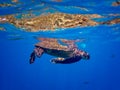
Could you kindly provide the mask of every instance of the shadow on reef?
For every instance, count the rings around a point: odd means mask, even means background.
[[[82,59],[87,60],[90,58],[90,55],[86,52],[79,49],[78,48],[75,44],[75,42],[79,42],[81,40],[71,40],[63,39],[47,38],[38,38],[36,39],[40,40],[40,42],[36,44],[35,43],[35,48],[31,54],[30,57],[30,64],[34,63],[36,57],[40,57],[42,54],[46,53],[50,55],[58,57],[59,58],[53,58],[51,61],[51,62],[56,64],[59,63],[64,64],[68,64],[76,62]]]

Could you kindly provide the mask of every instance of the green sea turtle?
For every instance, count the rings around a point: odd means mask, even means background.
[[[46,38],[38,38],[38,40],[42,41],[40,42],[36,44],[35,43],[35,48],[33,52],[31,53],[30,58],[30,64],[34,63],[36,57],[40,57],[43,53],[46,53],[53,56],[55,56],[58,58],[54,58],[50,61],[53,63],[56,63],[67,64],[76,62],[82,59],[88,60],[90,57],[90,55],[86,52],[79,49],[77,47],[75,44],[75,42],[80,41],[78,40],[70,40],[62,39]]]

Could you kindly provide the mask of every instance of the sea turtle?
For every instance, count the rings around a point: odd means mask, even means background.
[[[50,61],[53,63],[69,64],[72,63],[76,62],[82,59],[88,60],[90,57],[90,55],[86,52],[79,49],[77,47],[75,44],[75,42],[79,41],[81,40],[70,40],[62,39],[46,38],[38,38],[38,40],[42,41],[40,42],[36,44],[35,43],[35,48],[33,52],[31,53],[30,58],[30,64],[34,63],[35,59],[35,57],[39,57],[44,53],[46,53],[53,56],[55,56],[58,58],[54,58]]]

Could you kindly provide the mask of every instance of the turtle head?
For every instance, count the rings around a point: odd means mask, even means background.
[[[89,53],[88,53],[84,51],[81,52],[82,59],[87,60],[91,59],[90,58],[90,57]]]

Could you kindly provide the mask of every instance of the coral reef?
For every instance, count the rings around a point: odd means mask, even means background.
[[[14,6],[12,4],[8,3],[2,3],[1,2],[0,7],[5,7]]]
[[[0,31],[5,31],[5,28],[4,27],[0,27]]]
[[[91,18],[102,18],[104,17],[98,14],[85,14],[86,17]]]
[[[83,15],[79,14],[73,14],[57,13],[50,13],[46,15],[42,15],[30,18],[18,19],[14,17],[16,16],[10,15],[2,17],[0,17],[0,22],[8,22],[15,25],[17,27],[27,29],[25,30],[35,32],[38,31],[43,31],[50,30],[54,31],[55,29],[62,28],[70,28],[80,26],[94,26],[98,24],[98,23]]]
[[[112,5],[113,6],[120,6],[120,1],[115,1],[117,2],[113,2]]]
[[[104,22],[100,23],[103,24],[108,24],[109,25],[116,24],[120,23],[120,18],[115,18],[115,19]]]
[[[19,1],[19,0],[10,0],[14,3],[20,2]]]
[[[12,15],[0,16],[0,23],[10,23],[17,27],[18,28],[22,29],[29,32],[47,31],[54,31],[58,29],[63,28],[63,29],[68,28],[81,27],[94,26],[102,24],[110,24],[108,25],[120,23],[120,18],[114,18],[116,19],[101,22],[97,22],[97,21],[91,19],[98,18],[104,18],[106,17],[101,15],[95,14],[75,14],[59,13],[50,13],[44,14],[37,16],[33,15],[35,14],[29,13],[31,14],[21,14],[21,16],[17,16],[17,14]],[[117,13],[115,16],[118,15]],[[114,15],[113,13],[112,16]],[[16,17],[21,17],[19,18]]]

